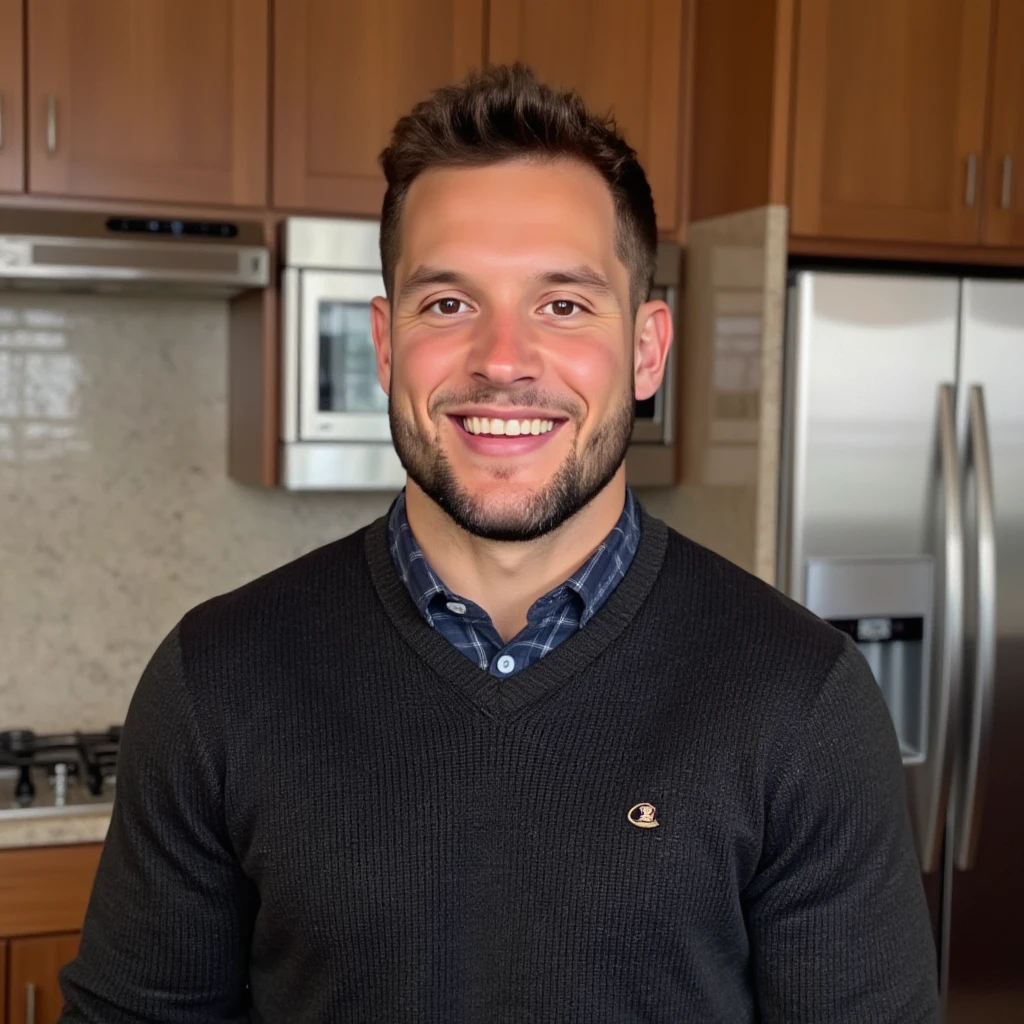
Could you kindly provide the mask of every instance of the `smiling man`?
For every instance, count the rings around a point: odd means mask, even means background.
[[[77,959],[62,972],[66,1022],[433,1022],[437,1024],[795,1022],[922,1024],[938,1020],[934,949],[906,815],[899,750],[880,691],[851,641],[756,580],[648,516],[625,486],[623,466],[635,401],[658,390],[672,338],[668,308],[648,299],[657,243],[652,195],[632,149],[575,97],[545,89],[519,67],[493,69],[434,95],[398,123],[382,159],[388,183],[380,235],[387,296],[373,302],[373,335],[396,448],[408,473],[408,486],[380,522],[188,613],[159,648],[140,682],[124,728],[116,804]]]

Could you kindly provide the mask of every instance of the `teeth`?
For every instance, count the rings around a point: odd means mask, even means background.
[[[482,417],[464,417],[462,421],[464,427],[469,433],[476,434],[502,435],[507,436],[538,435],[551,431],[554,427],[554,421],[537,419],[510,420]]]

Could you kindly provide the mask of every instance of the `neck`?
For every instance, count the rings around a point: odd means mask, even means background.
[[[411,528],[429,564],[451,590],[481,606],[488,613],[503,640],[507,642],[526,625],[528,608],[540,597],[563,582],[589,558],[613,528],[621,515],[625,499],[625,470],[621,467],[615,477],[590,503],[555,530],[530,542],[508,542],[483,539],[466,532],[410,479],[406,491],[406,510]]]

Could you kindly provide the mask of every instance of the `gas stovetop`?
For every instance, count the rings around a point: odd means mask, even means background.
[[[113,802],[117,756],[121,731],[121,726],[114,726],[102,733],[73,732],[66,734],[44,735],[25,730],[0,731],[0,819],[74,813],[109,812]]]

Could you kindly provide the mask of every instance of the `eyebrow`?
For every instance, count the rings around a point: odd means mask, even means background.
[[[557,286],[574,285],[586,287],[605,295],[614,295],[613,290],[606,276],[583,264],[565,269],[543,272],[534,277],[537,283],[547,286]],[[404,282],[401,289],[401,294],[417,291],[438,285],[448,285],[468,291],[471,281],[471,277],[458,271],[425,265],[421,265],[414,270]]]
[[[421,265],[415,269],[402,284],[401,293],[404,297],[405,292],[413,292],[437,285],[448,285],[462,289],[467,290],[470,283],[469,276],[457,271],[434,267],[427,265]]]
[[[538,275],[536,280],[540,283],[546,285],[576,285],[586,287],[603,294],[608,295],[614,294],[610,283],[604,276],[586,265],[581,265],[564,270],[550,271]]]

